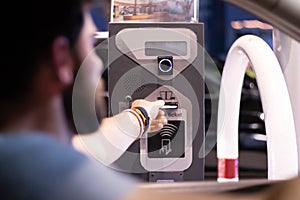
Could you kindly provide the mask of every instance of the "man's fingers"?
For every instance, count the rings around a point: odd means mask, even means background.
[[[167,124],[167,120],[163,115],[162,117],[154,119],[155,120],[151,120],[150,129],[149,127],[149,132],[154,132],[159,130],[163,128],[163,126]]]
[[[151,125],[159,124],[163,124],[163,125],[167,124],[167,119],[164,117],[160,117],[162,118],[159,118],[152,120]]]
[[[159,110],[158,113],[157,117],[165,116],[165,112],[163,110]]]
[[[158,131],[163,128],[163,124],[159,123],[160,124],[152,125],[151,125],[149,129],[149,133],[155,132]]]

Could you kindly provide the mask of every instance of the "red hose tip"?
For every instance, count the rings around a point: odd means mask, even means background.
[[[238,178],[238,159],[224,159],[219,158],[218,161],[218,178],[232,179],[237,178]]]

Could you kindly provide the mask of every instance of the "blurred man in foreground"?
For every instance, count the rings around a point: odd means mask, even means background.
[[[95,30],[87,8],[78,0],[52,0],[40,1],[32,0],[33,10],[28,14],[24,15],[22,20],[29,22],[28,28],[21,37],[26,38],[21,41],[11,36],[19,29],[9,29],[7,37],[11,43],[4,48],[7,54],[5,58],[11,62],[2,65],[0,89],[1,93],[0,104],[1,115],[0,120],[0,199],[70,199],[74,200],[79,199],[97,200],[102,199],[197,199],[283,199],[291,194],[294,199],[299,199],[299,194],[295,186],[299,185],[299,181],[292,181],[266,192],[253,195],[246,195],[232,196],[227,194],[221,195],[200,194],[189,192],[159,191],[137,187],[137,181],[131,177],[121,174],[82,154],[74,149],[71,142],[74,130],[70,129],[73,122],[66,118],[63,96],[73,85],[74,78],[82,62],[93,48],[93,34]],[[120,144],[118,139],[127,138],[126,142],[122,144],[124,148],[137,139],[148,129],[147,125],[140,114],[135,113],[134,108],[142,107],[150,121],[150,130],[156,130],[162,127],[166,122],[164,115],[159,109],[164,103],[160,101],[154,102],[139,100],[133,103],[133,109],[122,112],[114,118],[105,118],[99,127],[86,136],[86,142],[93,141],[100,146],[105,143],[103,135],[110,142],[108,150],[105,154],[95,149],[93,150],[105,164],[110,164],[119,156],[121,152],[113,152],[114,158],[106,158],[114,149],[114,143]],[[83,93],[98,81],[101,70],[101,61],[93,55],[89,59],[86,76],[82,83]],[[114,126],[123,120],[127,122],[125,127]],[[64,99],[68,103],[71,99]]]
[[[125,176],[78,152],[72,145],[73,129],[72,120],[66,117],[64,102],[71,103],[71,99],[63,99],[71,96],[65,95],[72,87],[77,73],[82,62],[89,54],[93,48],[93,40],[95,29],[87,5],[88,1],[72,0],[55,0],[39,1],[33,0],[27,4],[32,6],[32,11],[24,14],[22,20],[28,22],[28,28],[22,36],[24,40],[20,43],[13,36],[18,27],[13,27],[6,37],[10,42],[5,48],[8,54],[5,58],[9,61],[8,65],[2,64],[0,90],[1,88],[0,108],[1,112],[0,123],[0,199],[95,199],[118,199],[131,191],[137,181],[130,177]],[[134,101],[132,106],[144,108],[144,117],[149,117],[150,127],[146,126],[145,122],[135,110],[126,110],[115,117],[103,119],[103,124],[87,136],[100,145],[109,142],[118,144],[125,134],[127,140],[123,145],[124,149],[149,129],[157,130],[161,128],[166,122],[163,112],[158,109],[165,103],[161,101],[151,102],[143,100]],[[87,74],[82,83],[82,98],[91,85],[97,84],[102,70],[101,60],[93,53],[88,59]],[[113,153],[111,148],[102,153],[104,164],[111,164],[121,153]],[[124,120],[128,123],[124,127],[115,127]],[[115,138],[115,140],[100,141],[104,138]],[[114,158],[106,159],[111,153]],[[112,143],[106,146],[114,146]]]

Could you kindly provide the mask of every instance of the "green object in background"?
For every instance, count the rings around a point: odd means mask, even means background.
[[[255,74],[254,70],[253,70],[250,68],[246,70],[246,75],[250,77],[251,78],[255,79]]]

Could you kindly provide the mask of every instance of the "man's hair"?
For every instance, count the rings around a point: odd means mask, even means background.
[[[15,20],[12,20],[10,27],[6,27],[7,37],[9,44],[4,50],[6,51],[5,60],[5,64],[2,63],[0,75],[0,109],[4,105],[22,102],[30,92],[32,81],[39,70],[38,63],[50,61],[49,58],[51,55],[51,47],[55,38],[59,36],[65,36],[69,41],[69,45],[73,47],[80,33],[83,24],[82,1],[80,0],[33,0],[27,3],[31,6],[31,9],[23,8],[26,13],[18,13],[20,17]],[[20,23],[25,24],[26,29],[20,30]],[[18,29],[21,37],[15,38],[15,33]]]

